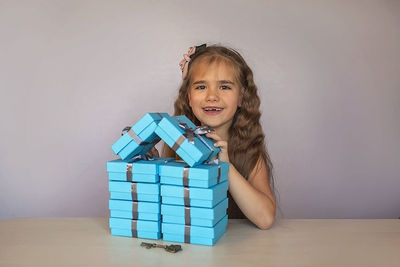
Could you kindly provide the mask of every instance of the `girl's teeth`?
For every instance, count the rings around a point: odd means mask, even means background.
[[[205,108],[206,111],[220,111],[223,109],[219,108]]]

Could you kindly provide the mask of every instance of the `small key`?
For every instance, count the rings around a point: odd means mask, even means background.
[[[164,248],[167,252],[174,253],[178,252],[178,251],[182,250],[182,247],[179,245],[173,245],[175,244],[168,245],[164,245],[155,243],[151,243],[143,242],[141,244],[142,247],[147,247],[145,248],[149,249],[153,247]]]
[[[181,245],[176,245],[172,244],[170,245],[165,247],[165,250],[171,253],[175,253],[182,250],[182,249]]]
[[[145,248],[149,249],[154,246],[153,245],[152,243],[142,242],[141,245],[143,247],[147,247]]]

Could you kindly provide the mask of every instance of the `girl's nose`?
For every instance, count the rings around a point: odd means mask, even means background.
[[[211,102],[218,101],[219,99],[218,95],[218,91],[212,88],[209,88],[207,91],[206,100]]]

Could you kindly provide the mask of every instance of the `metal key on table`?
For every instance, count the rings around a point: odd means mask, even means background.
[[[156,243],[152,243],[142,242],[141,245],[142,247],[146,247],[148,249],[155,247],[160,248],[164,248],[167,252],[174,253],[178,252],[178,251],[182,250],[182,249],[181,245],[173,245],[175,244],[167,245],[158,244]]]

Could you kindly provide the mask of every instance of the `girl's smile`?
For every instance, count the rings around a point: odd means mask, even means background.
[[[208,64],[203,61],[193,67],[192,81],[188,96],[189,100],[189,104],[196,118],[203,124],[209,125],[216,130],[223,131],[227,131],[232,123],[233,118],[237,109],[240,104],[240,88],[236,78],[234,69],[224,61],[215,62]]]
[[[214,106],[208,106],[203,108],[204,113],[210,116],[212,116],[219,115],[223,110],[223,108]]]

